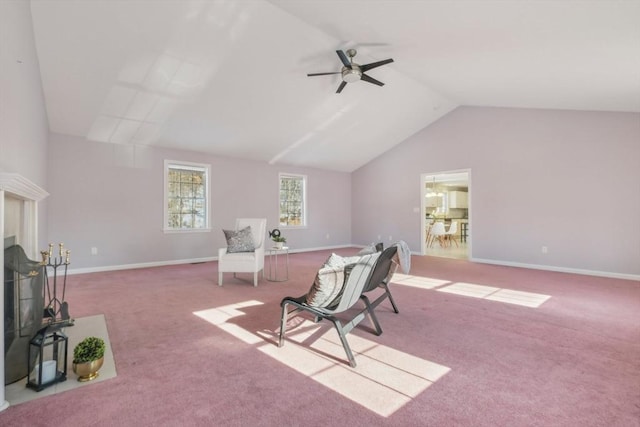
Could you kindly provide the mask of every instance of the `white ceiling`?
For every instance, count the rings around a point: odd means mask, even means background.
[[[460,105],[640,112],[640,0],[527,1],[447,0],[412,1],[236,0],[206,1],[168,0],[31,0],[33,23],[51,131],[106,142],[163,146],[277,163],[284,163],[342,171],[355,170]],[[396,62],[366,72],[387,85],[380,87],[364,82],[349,83],[340,95],[335,93],[341,79],[336,75],[307,78],[306,73],[340,71],[336,49],[357,48],[356,62],[361,64],[391,58]]]

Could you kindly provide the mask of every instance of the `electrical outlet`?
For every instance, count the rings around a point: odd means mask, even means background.
[[[381,235],[377,235],[377,240],[380,241],[381,239]]]
[[[330,238],[330,234],[328,232],[326,235],[326,239],[329,239]]]
[[[546,246],[542,246],[541,251],[543,254],[547,254],[548,252],[548,247]]]
[[[92,247],[91,250],[91,255],[97,255],[98,253],[98,248],[96,247]]]
[[[392,236],[390,235],[388,239],[390,241],[392,241]]]

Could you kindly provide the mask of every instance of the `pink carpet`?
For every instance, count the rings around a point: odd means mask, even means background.
[[[272,341],[280,316],[279,302],[285,295],[298,296],[306,293],[319,266],[331,252],[325,251],[290,255],[290,281],[275,284],[262,279],[255,289],[248,274],[243,281],[225,275],[225,286],[217,287],[217,263],[208,263],[69,276],[67,293],[72,317],[105,314],[118,375],[115,379],[10,407],[0,414],[1,426],[324,426],[328,425],[419,426],[640,426],[640,282],[477,264],[459,260],[413,256],[410,275],[439,280],[433,289],[395,284],[391,288],[401,313],[395,315],[386,301],[376,310],[384,333],[375,337],[367,320],[347,336],[356,350],[357,369],[347,368],[343,353],[313,348],[331,334],[329,324],[320,323],[318,332],[308,327],[309,335],[295,343],[293,335],[280,350]],[[461,283],[550,296],[539,308],[446,292],[449,285]],[[396,363],[393,358],[402,358],[403,370],[441,369],[424,386],[375,371]],[[365,380],[384,383],[382,388],[399,390],[399,394],[381,394],[372,386],[345,392],[351,381]],[[328,367],[324,372],[304,373],[318,353]],[[385,415],[375,406],[395,404]],[[218,319],[209,321],[195,314],[205,312]],[[344,255],[356,253],[356,248],[336,251]],[[376,362],[368,354],[375,349],[380,355]],[[243,309],[234,309],[234,304],[248,302]],[[293,357],[285,363],[281,356]]]

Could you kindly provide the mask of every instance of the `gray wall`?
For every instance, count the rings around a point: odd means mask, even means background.
[[[47,181],[48,125],[41,83],[39,67],[33,34],[30,7],[30,3],[26,1],[0,1],[0,171],[10,173],[18,173],[46,190],[48,186]],[[41,246],[45,244],[47,232],[46,228],[47,200],[39,203],[39,238]]]
[[[130,146],[94,142],[79,138],[53,134],[50,146],[50,175],[49,238],[53,243],[62,242],[72,251],[72,269],[77,270],[217,257],[217,248],[227,246],[221,228],[233,228],[237,217],[267,217],[267,229],[278,227],[278,172],[307,174],[308,210],[308,227],[301,229],[282,229],[292,250],[299,250],[346,245],[351,243],[351,191],[350,174],[267,164],[262,162],[216,157],[199,153],[170,150],[156,147]],[[165,159],[211,164],[212,233],[163,233],[163,176]],[[91,255],[91,247],[98,247],[98,255]]]
[[[364,244],[376,239],[378,235],[406,240],[413,251],[421,251],[420,213],[415,211],[420,205],[420,174],[470,168],[472,259],[509,264],[522,264],[626,275],[640,275],[640,114],[541,110],[461,107],[355,172],[352,177],[353,205],[352,235],[354,244]],[[542,245],[548,246],[548,254],[541,254]]]

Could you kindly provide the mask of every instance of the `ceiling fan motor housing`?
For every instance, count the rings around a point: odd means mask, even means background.
[[[352,64],[350,69],[346,67],[342,67],[342,81],[349,83],[355,82],[361,80],[362,72],[360,68],[357,64]]]

